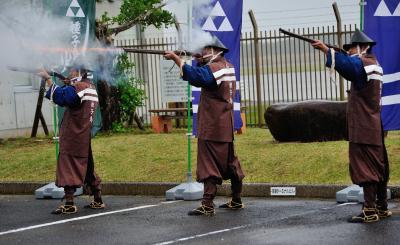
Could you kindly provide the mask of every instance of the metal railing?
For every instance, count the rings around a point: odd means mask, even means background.
[[[161,99],[161,84],[162,82],[160,76],[160,60],[164,58],[161,55],[151,54],[128,53],[129,58],[135,65],[134,70],[132,70],[133,74],[144,81],[144,83],[141,87],[145,92],[147,98],[146,99],[143,106],[137,108],[137,112],[143,120],[145,124],[150,124],[151,120],[151,116],[148,110],[155,109],[168,108],[168,103],[163,103]],[[137,40],[121,40],[114,43],[118,47],[125,48],[129,47],[156,50],[177,50],[178,41],[177,38],[149,38],[151,39]]]
[[[240,81],[241,101],[246,113],[246,122],[248,126],[258,126],[258,105],[261,105],[263,113],[270,104],[277,103],[310,100],[340,100],[339,77],[337,73],[333,74],[332,81],[330,72],[325,66],[326,59],[324,54],[313,49],[309,43],[281,34],[276,30],[271,31],[260,31],[256,41],[253,32],[242,33],[241,42],[241,58]],[[139,114],[148,125],[150,122],[149,109],[167,108],[168,104],[161,101],[160,61],[163,56],[151,54],[137,54],[129,53],[129,57],[136,65],[133,71],[134,75],[145,81],[144,88],[147,98],[143,106],[137,109]],[[114,43],[119,47],[130,47],[160,50],[176,50],[178,43],[177,38],[153,38],[141,40],[125,40]],[[338,44],[338,35],[335,26],[324,26],[289,30],[289,31],[328,43],[333,44]],[[341,33],[342,43],[348,43],[356,25],[345,25]],[[260,66],[256,69],[255,43],[258,43]],[[258,97],[256,79],[257,74],[260,78],[259,95]],[[349,89],[349,83],[345,80],[345,89]],[[260,97],[261,101],[256,100]]]
[[[259,68],[260,75],[261,104],[263,113],[270,104],[286,102],[292,102],[308,100],[340,100],[339,75],[334,73],[332,79],[328,69],[325,66],[326,59],[323,53],[313,48],[310,44],[298,39],[286,36],[275,30],[273,31],[261,31],[258,35],[260,67]],[[258,125],[258,113],[257,78],[255,43],[254,33],[251,32],[242,34],[241,43],[241,76],[240,80],[241,88],[242,104],[246,109],[246,120],[248,125],[253,126]],[[327,27],[305,28],[288,30],[297,34],[306,36],[313,39],[318,39],[331,44],[338,44],[338,35],[334,26],[325,26]],[[342,33],[342,37],[345,43],[349,41],[350,37],[354,30],[355,26],[344,26]],[[344,87],[348,89],[349,85],[347,81]]]

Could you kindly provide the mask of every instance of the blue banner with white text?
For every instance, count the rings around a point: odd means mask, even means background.
[[[378,44],[373,48],[373,52],[377,57],[378,62],[382,66],[384,75],[383,77],[382,98],[382,111],[381,113],[384,130],[396,130],[400,129],[400,0],[367,0],[364,10],[365,19],[364,24],[364,32]]]
[[[225,58],[234,65],[236,77],[236,93],[233,99],[234,105],[234,130],[239,130],[243,125],[240,110],[240,39],[242,23],[242,18],[243,0],[211,0],[210,2],[208,14],[205,16],[195,16],[194,22],[200,24],[202,30],[208,32],[218,37],[221,42],[229,49],[229,52],[225,54]],[[192,87],[192,97],[194,98],[192,102],[193,110],[193,134],[197,136],[197,112],[201,90],[200,88]],[[205,12],[203,11],[197,11],[196,6],[194,6],[193,13]]]

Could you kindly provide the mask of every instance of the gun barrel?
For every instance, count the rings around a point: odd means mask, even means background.
[[[155,54],[164,55],[165,53],[165,51],[159,50],[150,50],[142,49],[128,48],[124,48],[124,51],[128,53],[138,53],[151,54]]]
[[[285,30],[281,28],[279,28],[280,29],[278,30],[286,35],[297,38],[298,39],[300,39],[307,42],[312,43],[316,41],[310,38],[305,37],[291,32]]]
[[[310,43],[314,43],[316,40],[299,35],[288,31],[281,28],[279,28],[279,31],[289,36],[305,41]],[[340,52],[342,52],[346,53],[346,51],[334,45],[329,44],[325,44],[327,47],[332,48]]]
[[[7,67],[8,69],[12,71],[20,72],[31,73],[39,73],[40,71],[40,69],[28,68],[24,67],[8,66]]]
[[[142,49],[128,48],[124,48],[124,51],[128,53],[136,53],[153,54],[164,55],[166,51],[162,50],[152,50]],[[180,56],[191,56],[193,55],[192,52],[190,52],[183,50],[175,50],[174,53]]]
[[[31,68],[23,67],[11,66],[7,66],[8,69],[12,71],[21,72],[36,74],[37,74],[42,71],[41,69]],[[54,76],[62,80],[66,80],[67,78],[61,74],[57,72],[53,71],[47,71],[48,74],[52,76]]]

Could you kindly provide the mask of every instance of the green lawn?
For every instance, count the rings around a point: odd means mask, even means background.
[[[274,140],[267,129],[249,128],[245,134],[236,136],[236,149],[246,175],[245,182],[250,182],[318,184],[349,184],[347,142],[343,141],[315,143],[279,143]],[[185,181],[187,168],[187,139],[184,130],[177,130],[170,134],[153,134],[149,132],[98,136],[93,141],[93,148],[97,171],[104,181],[159,182],[180,182]],[[48,138],[34,140],[28,139],[19,139],[12,141],[6,141],[0,144],[0,181],[50,181],[54,180],[55,162],[54,146]],[[390,132],[387,141],[387,145],[391,167],[391,179],[390,184],[400,184],[400,132]],[[196,151],[196,139],[192,139],[192,153],[193,173],[195,173]]]

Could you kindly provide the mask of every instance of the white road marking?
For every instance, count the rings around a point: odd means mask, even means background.
[[[25,227],[20,228],[6,231],[0,232],[0,236],[8,234],[20,232],[39,228],[44,227],[61,224],[75,221],[88,219],[107,215],[132,211],[158,206],[161,204],[157,204],[155,205],[147,205],[130,208],[112,211],[100,213],[84,216],[68,219],[61,220],[42,224]]]
[[[181,238],[174,240],[158,243],[154,244],[157,245],[166,245],[175,243],[189,240],[202,237],[208,236],[216,234],[230,231],[234,230],[241,229],[248,227],[250,225],[242,225],[244,226],[239,226],[231,228],[220,230],[210,232],[196,235],[187,237]]]
[[[168,201],[160,202],[163,204],[168,204],[184,201],[182,200],[175,200],[173,201]]]
[[[324,210],[330,210],[335,208],[338,207],[350,205],[355,205],[359,203],[357,202],[346,202],[348,203],[344,203],[338,204],[334,206],[326,207],[320,209]]]
[[[359,203],[357,202],[349,202],[340,204],[336,205],[338,206],[342,206],[351,205],[355,205]]]

